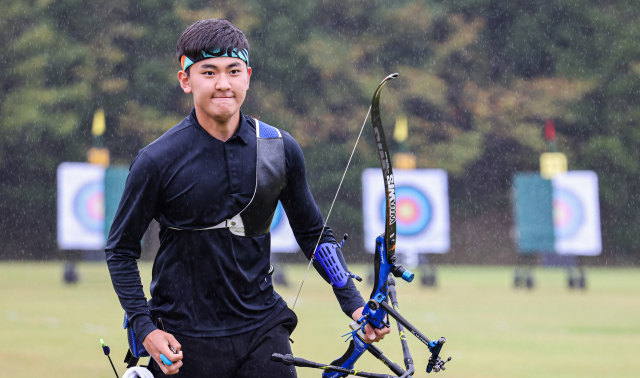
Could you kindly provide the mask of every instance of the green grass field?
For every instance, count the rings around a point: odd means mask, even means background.
[[[566,287],[566,272],[560,269],[536,269],[538,287],[532,291],[513,290],[511,286],[512,267],[441,267],[438,273],[439,285],[438,289],[425,289],[417,284],[402,284],[398,289],[402,313],[429,337],[446,336],[448,341],[443,350],[444,357],[454,356],[445,372],[437,374],[441,377],[640,377],[640,269],[588,269],[588,290],[584,292],[569,291]],[[126,351],[126,336],[121,327],[122,311],[112,288],[105,264],[83,264],[79,266],[81,282],[68,287],[62,283],[62,265],[58,263],[2,263],[0,270],[0,377],[30,377],[72,378],[79,377],[114,377],[113,373],[99,345],[99,339],[103,337],[112,350],[112,356],[121,376],[125,369],[122,360]],[[300,323],[293,335],[293,351],[296,356],[328,363],[347,349],[340,336],[348,331],[349,320],[341,313],[329,287],[312,271],[307,279],[296,309]],[[292,286],[276,288],[291,306],[306,267],[290,265],[286,274]],[[427,349],[410,337],[409,341],[416,364],[416,377],[425,377]],[[379,345],[394,361],[401,363],[401,349],[395,330]],[[386,368],[367,354],[356,367],[362,370],[386,372]],[[140,265],[145,286],[150,282],[150,263]],[[298,369],[299,377],[320,377],[319,370]],[[370,291],[370,286],[364,282],[358,285],[365,297]],[[366,267],[357,267],[354,272],[365,275]]]

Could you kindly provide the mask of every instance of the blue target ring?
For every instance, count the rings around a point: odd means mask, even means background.
[[[583,223],[584,219],[584,212],[582,204],[579,198],[575,194],[568,190],[564,189],[555,189],[553,196],[553,211],[555,234],[557,238],[569,237],[573,235],[579,230]]]
[[[103,183],[100,181],[86,184],[79,189],[73,201],[73,207],[74,213],[78,221],[88,230],[94,232],[102,232],[104,229],[105,216],[104,209],[104,188]]]
[[[400,186],[396,188],[396,212],[397,234],[401,236],[414,236],[419,234],[427,229],[433,218],[433,208],[430,201],[424,193],[418,189],[410,186]],[[381,219],[384,223],[386,216],[386,198],[383,198],[380,205],[380,213]]]
[[[283,219],[283,213],[284,211],[280,202],[279,201],[272,221],[270,230],[273,231],[280,227],[281,224]]]

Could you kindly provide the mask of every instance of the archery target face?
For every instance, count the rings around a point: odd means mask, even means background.
[[[600,220],[598,184],[597,175],[592,171],[570,171],[565,174],[557,175],[552,179],[553,191],[553,207],[555,242],[555,249],[558,254],[581,255],[598,255],[602,251]]]
[[[414,236],[419,234],[427,229],[432,219],[432,207],[431,203],[424,192],[412,186],[396,186],[396,202],[397,230],[398,236]],[[386,215],[386,198],[380,200],[380,222],[384,223]]]
[[[280,202],[279,201],[271,225],[271,252],[278,253],[289,253],[296,252],[300,250],[292,230],[285,212]]]
[[[570,237],[576,233],[584,223],[584,212],[580,198],[575,195],[572,191],[565,189],[554,189],[553,194],[553,208],[554,228],[555,236],[558,238],[563,238]]]
[[[396,193],[396,224],[397,238],[396,251],[404,255],[408,262],[417,262],[417,253],[446,253],[450,247],[449,203],[448,198],[448,179],[446,171],[438,169],[419,169],[415,170],[397,170],[394,174]],[[375,238],[384,232],[385,226],[386,198],[383,178],[379,168],[365,169],[362,176],[363,190],[363,208],[365,240],[365,249],[372,254],[375,250]]]
[[[96,232],[101,231],[104,226],[104,218],[105,214],[104,209],[104,191],[103,182],[95,181],[84,185],[84,186],[79,189],[75,196],[73,206],[74,213],[76,217],[84,227],[91,231]]]
[[[105,219],[104,206],[104,167],[85,163],[62,163],[58,168],[57,174],[58,198],[58,244],[61,249],[78,249],[91,250],[104,248],[105,243],[104,230]]]

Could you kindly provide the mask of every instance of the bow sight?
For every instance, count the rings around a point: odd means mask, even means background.
[[[396,204],[395,185],[390,158],[380,115],[379,102],[381,90],[386,82],[398,76],[398,73],[387,76],[380,84],[372,97],[371,116],[376,145],[380,159],[386,194],[386,215],[385,232],[376,238],[376,250],[374,256],[374,285],[370,298],[359,319],[351,323],[351,341],[345,354],[328,365],[306,360],[289,355],[274,354],[270,357],[274,361],[296,366],[324,369],[323,378],[336,378],[351,375],[374,378],[408,377],[415,372],[414,366],[405,335],[405,329],[427,346],[431,354],[428,360],[426,368],[427,373],[445,371],[445,363],[451,360],[451,356],[444,362],[439,355],[446,340],[443,336],[437,340],[430,340],[399,313],[394,276],[409,282],[413,280],[414,274],[396,263],[395,249],[396,241]],[[403,351],[405,370],[385,356],[379,348],[364,341],[364,328],[367,323],[378,329],[390,327],[387,315],[396,320]],[[381,361],[393,372],[395,376],[359,371],[352,368],[365,351],[369,351],[375,358]]]

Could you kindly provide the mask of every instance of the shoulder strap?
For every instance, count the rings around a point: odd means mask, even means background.
[[[280,130],[276,128],[265,123],[260,123],[259,119],[253,118],[256,126],[256,135],[258,139],[263,138],[263,139],[276,138],[281,138],[282,136]]]

